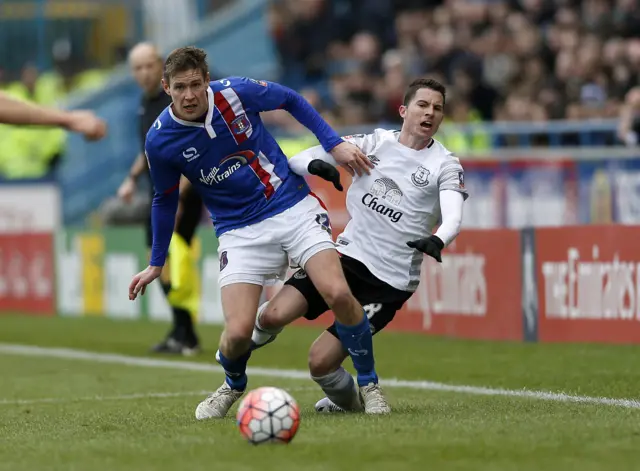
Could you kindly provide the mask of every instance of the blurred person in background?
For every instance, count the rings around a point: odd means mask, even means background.
[[[160,280],[163,291],[172,310],[173,324],[165,339],[152,347],[152,352],[175,354],[192,355],[200,352],[200,343],[194,327],[194,318],[199,307],[199,296],[197,268],[192,250],[194,236],[201,219],[203,204],[199,196],[188,181],[183,178],[181,182],[179,207],[169,253],[169,260],[162,273]],[[162,88],[163,60],[155,46],[149,43],[140,43],[132,48],[129,55],[129,62],[133,76],[143,92],[139,110],[139,127],[141,146],[128,174],[118,190],[118,196],[129,204],[137,190],[137,182],[142,175],[148,176],[148,166],[144,151],[144,144],[147,132],[165,108],[171,104],[171,98]],[[150,251],[152,244],[151,211],[145,225],[147,246]],[[155,188],[150,184],[151,199]]]
[[[52,72],[42,73],[33,65],[28,63],[22,68],[19,81],[9,83],[4,89],[5,95],[25,104],[30,103],[38,108],[22,108],[22,113],[16,114],[15,106],[4,105],[3,109],[11,114],[14,122],[19,115],[30,114],[31,124],[41,124],[36,127],[21,127],[3,126],[1,130],[0,149],[0,173],[7,179],[41,178],[53,175],[62,159],[66,144],[65,126],[75,126],[76,117],[68,112],[55,112],[50,108],[43,112],[41,107],[52,107],[66,95],[58,74]],[[105,132],[99,128],[105,123],[98,123],[95,117],[88,118],[89,112],[84,112],[80,119],[86,118],[85,128],[87,137],[94,139]]]
[[[37,178],[52,174],[56,169],[61,161],[66,145],[66,133],[60,128],[43,127],[37,129],[17,128],[11,131],[8,137],[12,151],[6,155],[4,171],[10,178]],[[6,92],[17,99],[45,106],[54,106],[59,100],[63,99],[66,93],[59,75],[55,73],[42,73],[35,65],[28,63],[22,68],[20,80],[12,83],[7,87]]]
[[[42,155],[29,153],[31,147],[29,143],[34,140],[38,146],[38,132],[32,132],[53,129],[65,130],[81,134],[89,141],[101,140],[105,135],[107,130],[105,122],[97,117],[90,111],[67,111],[37,104],[10,96],[4,92],[0,92],[0,176],[10,179],[29,178],[40,178],[46,176],[49,171],[49,163],[42,159]]]
[[[640,143],[640,85],[630,90],[627,95],[620,114],[620,120],[618,128],[618,139],[627,146],[638,146]]]
[[[487,151],[491,146],[490,136],[479,127],[472,127],[463,132],[456,127],[446,126],[439,134],[439,140],[446,148],[455,153],[460,154],[471,150],[476,151]],[[443,124],[471,125],[472,126],[482,123],[482,119],[479,112],[474,108],[464,96],[455,97],[447,103],[447,116],[443,119]]]

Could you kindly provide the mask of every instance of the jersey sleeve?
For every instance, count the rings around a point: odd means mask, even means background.
[[[151,211],[151,220],[153,239],[150,262],[150,266],[164,266],[172,235],[178,206],[179,194],[180,171],[172,166],[169,161],[161,156],[155,146],[147,141],[145,151],[154,188],[154,196]]]
[[[339,166],[330,153],[324,151],[323,146],[314,146],[295,155],[289,159],[289,165],[293,172],[301,176],[309,175],[308,168],[309,163],[313,160],[318,159],[322,160],[334,166]],[[372,152],[375,147],[375,134],[355,134],[342,137],[342,139],[355,145],[359,148],[366,154]]]
[[[240,98],[243,104],[248,110],[256,113],[280,109],[286,110],[298,121],[308,129],[313,132],[325,151],[329,151],[342,142],[341,138],[312,106],[299,94],[293,90],[277,83],[241,77],[236,77],[229,81],[231,85]]]
[[[342,136],[344,140],[354,144],[365,154],[368,154],[373,152],[376,146],[377,138],[376,132],[371,134],[355,134],[346,136]]]
[[[309,175],[308,166],[311,161],[318,159],[322,160],[336,167],[337,163],[331,154],[325,152],[322,146],[314,146],[295,155],[288,160],[289,166],[293,172],[301,176],[305,176]]]
[[[445,190],[452,190],[462,194],[465,201],[468,197],[468,193],[464,185],[464,171],[457,157],[450,155],[448,159],[441,165],[439,174],[438,183],[439,191],[441,192]]]
[[[463,211],[464,195],[458,191],[453,191],[449,189],[440,190],[439,194],[441,215],[442,219],[440,226],[434,235],[441,239],[445,246],[448,246],[456,237],[459,234],[462,222]]]

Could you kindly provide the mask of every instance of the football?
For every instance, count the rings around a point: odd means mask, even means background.
[[[289,443],[296,435],[300,422],[300,414],[299,407],[294,399],[284,390],[273,387],[262,387],[248,392],[240,404],[237,414],[237,423],[241,433],[251,444],[276,443]]]

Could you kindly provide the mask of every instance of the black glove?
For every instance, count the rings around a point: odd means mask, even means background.
[[[343,191],[343,188],[340,182],[340,175],[336,167],[320,159],[313,159],[308,165],[308,170],[310,174],[318,176],[323,179],[327,181],[331,182],[338,191]]]
[[[407,242],[407,246],[419,250],[425,254],[430,256],[440,263],[442,263],[441,252],[444,247],[444,242],[438,237],[434,235],[430,237]]]

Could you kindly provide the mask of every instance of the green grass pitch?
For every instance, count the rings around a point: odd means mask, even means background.
[[[289,327],[275,343],[255,353],[249,364],[253,367],[295,371],[297,379],[251,374],[249,388],[268,385],[286,388],[302,407],[301,430],[290,445],[251,446],[241,438],[234,421],[235,407],[227,419],[196,422],[193,411],[206,392],[217,388],[224,378],[217,368],[210,368],[221,328],[200,325],[205,353],[190,359],[146,355],[147,347],[164,334],[167,324],[88,318],[79,319],[0,316],[0,471],[43,470],[162,470],[275,470],[466,470],[481,471],[596,470],[619,471],[640,469],[640,401],[640,383],[638,346],[554,345],[445,340],[425,336],[382,332],[374,341],[380,377],[407,381],[387,383],[385,389],[394,411],[388,418],[359,415],[317,415],[312,407],[322,394],[305,375],[307,349],[319,331],[315,328]],[[8,344],[71,349],[10,351]],[[173,362],[168,364],[144,364],[149,358]],[[94,354],[73,359],[79,350]]]

